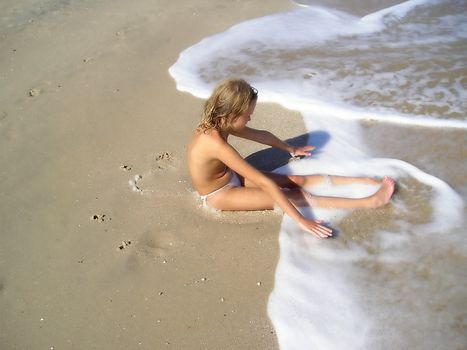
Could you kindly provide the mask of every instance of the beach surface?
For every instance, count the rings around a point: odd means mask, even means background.
[[[317,289],[315,296],[328,296],[336,307],[347,298],[333,298],[334,292],[350,290],[362,296],[363,303],[345,315],[337,309],[337,322],[326,322],[340,333],[336,338],[359,350],[383,348],[377,339],[363,347],[341,335],[346,329],[359,336],[352,326],[362,326],[354,310],[374,316],[373,324],[397,330],[407,344],[444,344],[446,350],[466,345],[465,280],[461,278],[466,265],[465,226],[445,229],[434,216],[436,188],[418,181],[414,175],[403,179],[393,204],[374,212],[357,211],[335,226],[344,233],[334,240],[318,241],[302,234],[277,211],[220,213],[203,211],[191,185],[186,164],[186,146],[201,112],[203,100],[179,90],[169,71],[184,50],[211,36],[248,20],[301,7],[286,0],[217,2],[198,0],[182,3],[159,0],[125,1],[5,0],[0,5],[0,200],[0,313],[0,349],[278,349],[278,333],[267,315],[272,309],[279,326],[289,325],[292,331],[299,322],[313,326],[322,320],[324,306],[300,285],[322,275],[327,290]],[[297,170],[331,151],[335,141],[351,137],[373,159],[404,161],[437,178],[460,204],[456,210],[460,217],[466,217],[466,128],[433,128],[367,119],[355,121],[356,129],[346,129],[348,122],[337,118],[338,130],[358,130],[352,135],[339,135],[325,113],[308,116],[262,100],[268,89],[258,86],[261,96],[250,125],[270,130],[282,139],[311,137],[318,147],[316,157],[290,165]],[[373,1],[301,0],[296,3],[328,6],[360,17],[402,2],[397,0]],[[270,155],[259,145],[232,138],[230,143],[257,166],[271,166]],[[313,322],[303,322],[308,316],[281,306],[284,300],[300,308],[295,292],[304,291],[306,301],[318,305]],[[440,230],[426,237],[414,233],[435,219]],[[364,252],[366,258],[350,265],[345,259],[355,246]],[[334,62],[329,48],[309,56],[324,64]],[[284,263],[301,256],[296,265],[310,274],[293,274]],[[386,231],[403,220],[410,229],[390,236]],[[354,61],[352,54],[344,50],[335,62]],[[286,55],[281,67],[290,67],[296,55]],[[248,76],[250,61],[234,67]],[[306,67],[304,80],[320,77]],[[319,260],[323,252],[332,256],[331,263]],[[348,175],[350,164],[339,169]],[[446,215],[455,202],[446,203]],[[338,323],[343,320],[350,324],[347,328]],[[296,339],[293,332],[281,334]],[[211,62],[199,54],[200,61]],[[448,342],[445,334],[454,334]]]
[[[295,7],[287,1],[270,1],[266,7],[259,1],[210,2],[205,0],[182,3],[167,1],[50,1],[30,1],[2,1],[0,53],[0,161],[0,215],[2,244],[0,250],[0,348],[5,349],[277,349],[275,334],[266,314],[267,299],[272,287],[278,256],[278,233],[282,215],[270,212],[235,215],[214,215],[201,210],[191,187],[185,162],[186,145],[199,116],[203,101],[176,89],[168,70],[183,49],[238,22]],[[299,114],[271,105],[260,105],[257,110],[256,126],[266,121],[283,138],[299,135],[304,130]],[[245,155],[257,150],[257,146],[245,144],[240,150]],[[282,126],[277,115],[290,115]]]

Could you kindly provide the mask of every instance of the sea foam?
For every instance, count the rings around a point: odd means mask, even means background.
[[[218,81],[233,76],[243,76],[260,91],[260,101],[276,102],[302,113],[307,129],[329,134],[329,139],[313,156],[277,169],[278,173],[313,174],[381,177],[388,174],[397,180],[399,191],[388,207],[372,211],[349,211],[314,208],[302,208],[304,216],[323,220],[337,233],[335,239],[320,240],[303,232],[289,217],[284,216],[280,234],[280,257],[276,272],[276,283],[269,300],[268,313],[276,329],[280,349],[361,349],[426,348],[449,349],[467,347],[461,326],[465,304],[464,290],[467,286],[463,274],[467,249],[464,226],[465,205],[459,194],[443,181],[399,159],[371,158],[371,151],[364,146],[358,121],[364,119],[401,125],[416,125],[424,127],[466,129],[466,50],[461,49],[465,43],[467,28],[466,1],[432,1],[412,0],[360,18],[338,11],[321,7],[306,7],[241,23],[219,34],[212,36],[185,50],[169,71],[176,81],[178,89],[206,99]],[[322,184],[308,190],[317,195],[360,197],[373,193],[375,187],[362,185],[340,186]]]

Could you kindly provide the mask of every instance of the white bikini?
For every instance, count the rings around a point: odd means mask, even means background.
[[[230,174],[230,179],[228,183],[220,188],[206,195],[199,195],[200,199],[202,200],[203,206],[204,208],[208,208],[207,201],[208,198],[223,190],[234,187],[242,187],[241,182],[239,177],[235,172],[230,169],[228,169],[228,170]]]

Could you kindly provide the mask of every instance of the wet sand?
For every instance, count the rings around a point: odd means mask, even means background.
[[[4,15],[0,45],[1,88],[0,95],[0,177],[2,246],[0,250],[0,299],[1,321],[0,348],[5,349],[201,349],[273,349],[277,347],[275,335],[266,313],[267,298],[272,288],[278,255],[278,235],[281,216],[271,212],[213,216],[200,210],[192,192],[185,163],[186,143],[199,115],[203,101],[177,91],[168,70],[183,49],[240,21],[292,8],[293,4],[283,1],[269,2],[266,9],[261,1],[243,1],[217,4],[204,0],[182,5],[167,1],[141,1],[136,5],[123,1],[49,3],[39,6],[32,1],[5,2],[0,6]],[[271,105],[262,105],[257,108],[258,124],[275,114],[290,114],[286,129],[269,123],[283,138],[295,136],[304,130],[299,115]],[[245,155],[258,149],[250,145],[240,149]]]

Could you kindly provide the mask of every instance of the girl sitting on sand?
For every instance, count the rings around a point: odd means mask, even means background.
[[[227,142],[230,134],[287,151],[293,156],[309,156],[313,146],[293,147],[282,141],[268,131],[247,127],[255,108],[258,94],[257,90],[243,80],[227,80],[217,87],[205,104],[202,119],[195,131],[188,147],[188,165],[193,184],[205,206],[220,210],[258,210],[273,209],[276,204],[305,230],[319,237],[332,237],[332,230],[322,225],[320,221],[305,218],[296,208],[306,206],[337,208],[374,208],[382,206],[389,202],[394,190],[394,182],[389,176],[380,181],[374,179],[323,175],[281,175],[257,170],[240,156],[238,152]],[[327,180],[334,184],[365,183],[381,185],[379,190],[371,196],[358,199],[316,196],[312,195],[302,188]]]

